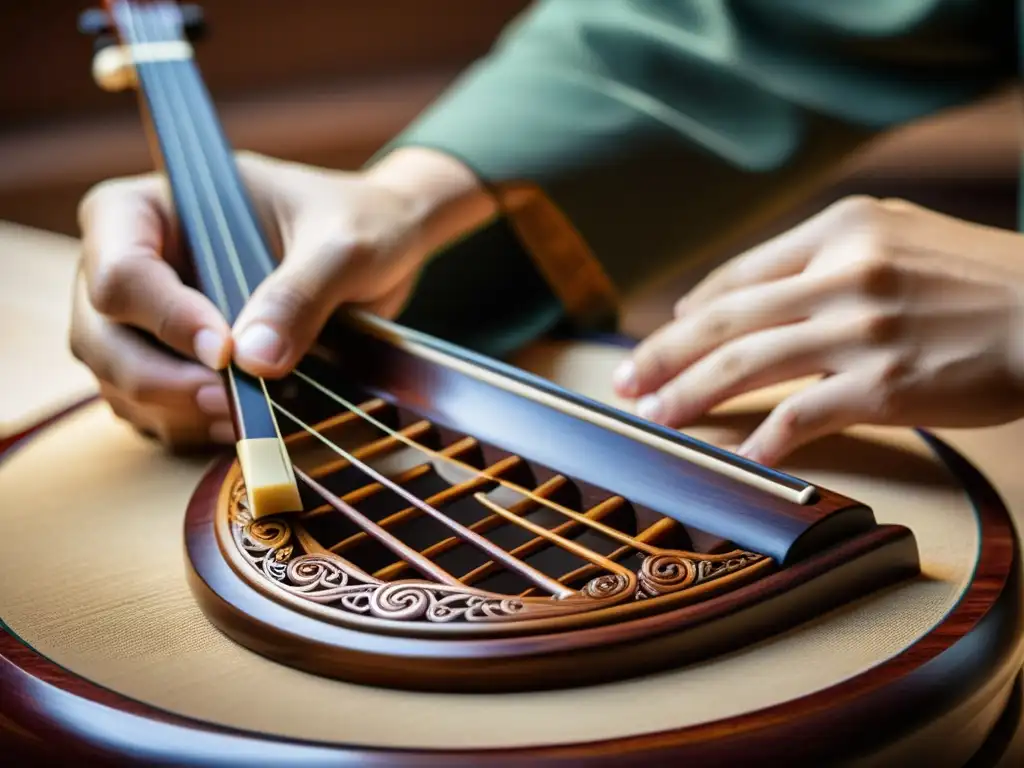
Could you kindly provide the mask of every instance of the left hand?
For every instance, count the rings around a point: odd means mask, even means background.
[[[1024,235],[961,221],[905,202],[856,197],[843,200],[791,230],[724,264],[675,306],[675,318],[641,343],[616,373],[615,385],[619,395],[640,399],[636,407],[641,417],[677,428],[736,395],[795,378],[819,374],[823,377],[782,401],[739,449],[739,454],[772,465],[803,444],[858,423],[944,427],[978,427],[1010,422],[1024,415]]]

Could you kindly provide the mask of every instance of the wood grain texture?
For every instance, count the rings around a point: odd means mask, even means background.
[[[706,725],[629,738],[559,747],[467,753],[345,749],[270,739],[173,716],[100,687],[46,660],[6,631],[0,634],[0,744],[18,765],[32,765],[38,757],[101,764],[155,764],[238,766],[261,762],[282,766],[359,765],[439,766],[477,765],[483,758],[496,765],[673,765],[692,760],[711,767],[747,763],[753,754],[764,764],[832,764],[836,759],[868,755],[895,741],[906,741],[943,713],[980,710],[983,700],[1001,704],[1020,668],[1022,655],[1020,560],[1014,531],[1001,500],[979,472],[941,442],[926,436],[937,454],[958,477],[977,507],[983,537],[977,573],[964,598],[942,623],[911,648],[862,675],[787,704]]]
[[[812,503],[798,504],[607,429],[590,420],[554,408],[533,397],[507,390],[451,367],[416,354],[388,340],[340,323],[331,323],[323,334],[328,349],[345,349],[345,381],[325,379],[334,388],[351,382],[369,395],[400,403],[436,424],[465,433],[571,477],[609,489],[657,512],[735,543],[739,548],[764,554],[785,566],[875,526],[873,513],[865,505],[825,488],[818,488]],[[753,472],[782,484],[804,484],[795,478],[770,470],[697,440],[641,420],[515,370],[423,335],[416,335],[416,343],[431,343],[446,353],[465,356],[465,362],[521,381],[523,391],[544,388],[591,411],[606,414],[735,466],[749,466]],[[538,435],[558,435],[557,440],[538,439]]]
[[[409,689],[461,691],[513,691],[584,685],[645,673],[734,649],[824,612],[848,600],[917,573],[917,550],[910,532],[900,526],[881,526],[820,556],[762,578],[709,601],[647,616],[651,606],[642,601],[607,609],[616,621],[571,632],[553,632],[491,639],[439,638],[379,634],[333,625],[294,610],[255,590],[225,561],[214,532],[216,504],[229,466],[224,460],[207,475],[195,493],[186,518],[186,541],[190,586],[204,611],[219,629],[249,649],[280,662],[319,674],[366,684]]]

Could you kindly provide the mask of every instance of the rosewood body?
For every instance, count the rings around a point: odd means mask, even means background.
[[[822,614],[854,598],[919,573],[917,551],[912,534],[902,526],[881,526],[805,561],[696,604],[644,616],[642,602],[610,608],[611,623],[587,628],[484,640],[385,635],[332,624],[296,611],[253,589],[228,565],[217,543],[214,518],[227,467],[225,462],[206,477],[194,496],[186,518],[186,552],[190,566],[190,586],[203,609],[218,628],[248,648],[283,663],[319,674],[372,685],[428,690],[497,691],[534,690],[591,684],[647,673],[733,650]]]
[[[611,431],[578,416],[567,414],[531,397],[497,387],[468,374],[417,355],[391,343],[338,323],[328,330],[329,347],[345,350],[344,381],[329,379],[332,386],[351,386],[387,400],[399,402],[434,422],[475,437],[589,483],[611,489],[634,502],[735,543],[740,548],[767,555],[784,566],[873,528],[875,515],[863,504],[821,487],[810,504],[798,504]],[[753,471],[792,488],[806,485],[796,478],[766,468],[711,445],[646,422],[504,364],[473,354],[427,336],[414,336],[426,345],[539,391],[552,394],[661,437]]]
[[[99,687],[45,659],[8,632],[0,629],[0,748],[13,765],[142,765],[163,764],[233,767],[260,763],[284,766],[343,766],[366,765],[415,766],[524,765],[591,765],[596,766],[675,765],[698,760],[702,766],[730,766],[747,763],[753,754],[761,764],[832,765],[870,759],[885,748],[905,743],[912,749],[915,735],[940,716],[959,711],[977,712],[986,732],[999,718],[984,719],[980,714],[1009,701],[1009,708],[972,766],[993,766],[1003,757],[1009,733],[1019,718],[1020,691],[1013,688],[1023,653],[1019,555],[1014,529],[998,496],[975,469],[940,441],[929,439],[935,451],[960,480],[977,509],[982,533],[977,573],[966,595],[942,622],[917,643],[864,674],[779,706],[702,726],[628,738],[548,748],[465,752],[418,752],[366,749],[278,740],[171,715]]]

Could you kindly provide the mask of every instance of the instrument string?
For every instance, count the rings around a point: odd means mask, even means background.
[[[198,76],[191,79],[189,90],[164,67],[173,65],[162,63],[152,66],[154,81],[149,90],[163,102],[169,120],[176,129],[168,132],[181,163],[189,204],[201,235],[202,255],[215,279],[221,309],[225,311],[227,302],[221,276],[212,253],[212,237],[200,209],[195,173],[187,159],[190,152],[197,152],[200,181],[205,191],[239,291],[246,300],[252,295],[224,207],[225,202],[231,207],[249,242],[249,250],[266,258],[267,250],[238,184],[217,185],[210,169],[216,165],[221,176],[234,176],[227,157],[216,151],[208,152],[204,145],[216,129],[213,119],[193,121],[192,116],[208,112],[198,90]],[[619,542],[652,555],[660,550],[522,486],[434,450],[396,431],[297,368],[289,373],[314,387],[353,414],[418,452],[493,482]],[[350,464],[429,515],[502,562],[507,562],[508,553],[485,538],[459,524],[358,459],[274,400],[261,377],[260,383],[269,404]],[[130,7],[125,8],[132,41],[149,42],[177,35],[175,10],[166,6],[154,6],[159,16],[143,12],[136,21]],[[541,587],[558,595],[567,592],[566,587],[513,557],[515,570],[529,569],[533,574],[522,574]],[[586,559],[604,567],[617,564],[590,552]],[[294,468],[300,478],[311,487],[308,476]],[[178,114],[184,118],[185,129],[178,128]],[[495,512],[493,503],[483,505]],[[313,488],[328,501],[321,489]],[[218,194],[219,185],[227,194]],[[526,521],[515,519],[521,526]],[[183,69],[191,74],[192,67]]]
[[[204,192],[208,207],[216,223],[216,231],[223,245],[239,291],[243,298],[249,298],[251,292],[231,230],[227,213],[217,192],[209,167],[220,153],[208,151],[192,120],[186,120],[183,128],[174,121],[175,130],[170,131],[170,148],[179,162],[186,182],[186,198],[193,214],[199,211],[199,191]],[[268,402],[310,434],[322,440],[345,460],[366,475],[408,501],[415,507],[448,527],[461,538],[469,541],[492,557],[513,568],[541,588],[560,596],[571,594],[569,590],[532,567],[509,557],[505,551],[477,533],[462,526],[329,440],[272,399],[268,394]],[[152,92],[171,120],[178,114],[195,114],[195,104],[189,105],[182,85],[162,65],[154,68]],[[127,17],[133,40],[144,42],[168,36],[149,24],[144,13],[141,18]],[[203,218],[196,220],[197,229],[201,234],[201,250],[216,271],[215,261],[208,252],[212,249],[213,236]],[[318,485],[299,470],[298,477],[315,490]],[[196,164],[188,163],[190,153],[201,161]],[[320,487],[319,493],[327,502],[332,501]],[[437,570],[424,575],[438,578]],[[404,558],[410,553],[403,551],[395,553]],[[169,28],[171,20],[165,17],[162,21]],[[243,215],[235,220],[247,221],[250,217]],[[231,201],[237,206],[241,201],[237,198]],[[199,120],[200,126],[210,122]]]
[[[312,427],[283,407],[275,403],[275,407],[312,435],[329,447],[337,451],[344,459],[377,482],[392,490],[421,511],[456,531],[461,537],[468,540],[496,560],[509,564],[509,556],[506,551],[478,533],[456,522],[400,485],[396,484],[384,475],[349,452],[337,446]],[[533,567],[516,559],[514,568],[538,586],[551,592],[557,596],[563,597],[570,596],[573,592]]]
[[[195,235],[199,240],[199,251],[223,315],[228,319],[236,314],[250,294],[243,273],[239,272],[241,261],[232,255],[234,245],[215,191],[209,187],[209,178],[200,176],[200,181],[206,181],[206,199],[213,202],[209,207],[218,218],[221,240],[228,254],[240,298],[234,309],[218,264],[211,234],[204,215],[203,197],[200,193],[190,161],[192,143],[178,125],[177,114],[169,89],[162,85],[165,73],[174,86],[173,68],[180,68],[182,64],[168,61],[136,65],[148,69],[154,82],[146,91],[153,103],[154,121],[158,120],[157,114],[163,111],[167,123],[174,129],[163,132],[166,150],[172,156],[167,168],[170,175],[177,164],[182,202],[190,213]],[[158,42],[181,39],[180,15],[175,16],[176,8],[162,4],[156,4],[136,14],[129,2],[120,4],[114,10],[123,10],[124,27],[130,44]],[[283,456],[288,455],[280,429],[269,402],[269,393],[262,377],[251,377],[257,382],[260,393],[267,403],[269,420]],[[229,365],[226,372],[228,384],[238,401],[240,386],[234,365]],[[193,126],[187,116],[184,121],[186,128]],[[140,80],[144,79],[140,69]]]
[[[442,461],[500,485],[537,503],[542,504],[621,543],[634,547],[648,554],[657,554],[660,549],[634,539],[626,534],[521,486],[511,481],[465,463],[456,457],[444,454],[418,442],[387,425],[355,404],[321,384],[296,368],[294,375],[315,388],[350,412],[355,414],[397,441],[422,452],[433,459]]]
[[[197,229],[200,240],[199,254],[210,276],[218,307],[226,317],[230,315],[229,303],[226,291],[213,252],[213,245],[208,231],[202,226]],[[115,5],[113,13],[123,9],[124,29],[128,38],[129,45],[144,42],[144,37],[136,27],[136,19],[129,3]],[[182,187],[189,192],[185,197],[184,202],[195,221],[202,223],[202,214],[191,176],[186,172],[182,178]],[[167,149],[177,155],[181,161],[181,167],[187,170],[187,164],[184,152],[177,135],[173,130],[167,133],[168,138]],[[151,96],[158,96],[150,88]]]

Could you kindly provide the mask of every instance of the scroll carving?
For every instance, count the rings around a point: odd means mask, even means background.
[[[326,551],[297,553],[302,549],[297,532],[288,521],[275,517],[253,520],[246,504],[244,486],[238,483],[230,495],[229,521],[235,544],[248,563],[265,577],[290,594],[352,614],[402,622],[454,623],[459,622],[478,623],[501,622],[554,617],[590,611],[627,600],[636,588],[636,580],[619,574],[596,576],[574,595],[566,598],[524,598],[497,594],[467,586],[442,584],[420,580],[382,581],[366,573],[342,557]]]
[[[300,525],[278,517],[251,519],[243,483],[240,478],[231,488],[228,513],[231,532],[239,552],[258,574],[289,594],[348,614],[398,622],[423,622],[435,624],[504,622],[553,617],[592,611],[626,601],[642,600],[675,593],[736,573],[765,560],[765,556],[739,550],[718,556],[669,550],[639,556],[644,560],[634,576],[611,572],[592,578],[574,594],[565,598],[507,596],[463,585],[452,585],[416,579],[389,582],[375,578],[341,556],[322,549]]]
[[[766,560],[764,555],[738,550],[722,555],[704,555],[667,551],[662,553],[643,556],[643,562],[638,572],[638,586],[636,598],[641,599],[677,592],[729,575]]]

